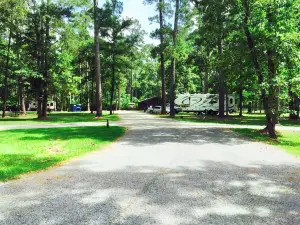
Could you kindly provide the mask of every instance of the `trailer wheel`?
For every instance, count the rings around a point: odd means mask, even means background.
[[[213,110],[209,110],[208,113],[210,115],[214,115],[214,111]]]

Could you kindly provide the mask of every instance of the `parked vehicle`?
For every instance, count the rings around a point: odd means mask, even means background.
[[[54,101],[48,101],[47,104],[47,111],[56,111],[56,102]],[[37,110],[37,102],[35,101],[31,101],[33,102],[29,102],[29,105],[27,110],[29,111],[33,111]]]
[[[153,106],[155,107],[150,106],[147,110],[148,113],[155,114],[161,114],[162,108],[161,106]],[[181,107],[175,107],[175,113],[179,113],[181,109],[179,108]],[[166,111],[168,115],[170,112],[170,107],[168,106],[166,106]]]
[[[218,114],[219,110],[219,95],[217,94],[180,94],[175,100],[175,104],[180,106],[182,111],[185,112],[190,112],[203,113],[211,115],[215,115]],[[234,94],[230,94],[229,96],[228,94],[228,109],[230,113],[236,112],[237,110],[238,104],[236,99],[235,98]],[[226,111],[226,95],[224,101],[224,107]]]

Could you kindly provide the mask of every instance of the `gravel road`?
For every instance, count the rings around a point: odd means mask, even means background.
[[[228,129],[212,127],[198,127],[193,124],[174,121],[136,112],[121,112],[122,121],[117,124],[126,125],[129,129],[125,136],[104,150],[91,153],[83,157],[70,161],[62,166],[24,176],[20,179],[0,184],[0,225],[11,225],[49,225],[59,224],[68,225],[83,224],[87,225],[98,224],[146,225],[155,224],[163,225],[222,224],[260,224],[293,225],[300,224],[300,160],[276,148],[260,143],[251,142],[232,132]]]

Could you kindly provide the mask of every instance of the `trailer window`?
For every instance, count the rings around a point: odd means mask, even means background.
[[[234,99],[230,98],[230,104],[233,104],[233,100]]]
[[[217,102],[217,100],[216,99],[212,99],[210,102],[210,104],[216,104]]]
[[[50,106],[54,106],[54,103],[50,103]]]

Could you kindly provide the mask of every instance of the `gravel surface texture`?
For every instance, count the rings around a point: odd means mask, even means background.
[[[125,136],[104,150],[90,153],[83,157],[68,162],[61,166],[44,171],[27,175],[17,180],[0,183],[0,225],[52,225],[56,224],[71,225],[113,224],[132,225],[147,224],[172,225],[227,224],[300,225],[300,160],[275,147],[250,141],[227,129],[212,127],[198,127],[191,123],[185,123],[161,118],[137,112],[120,112],[122,119],[116,124],[128,126],[128,131]]]

